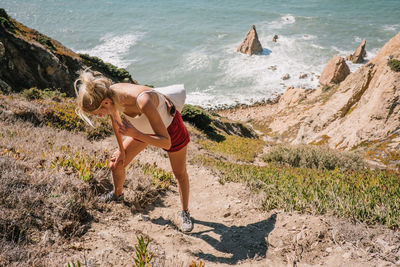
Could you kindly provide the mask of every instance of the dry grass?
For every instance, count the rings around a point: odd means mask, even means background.
[[[89,141],[83,133],[61,130],[46,126],[38,127],[33,123],[12,117],[9,121],[8,115],[3,113],[0,124],[0,266],[21,266],[21,264],[29,266],[59,266],[60,259],[52,258],[49,253],[57,251],[72,240],[85,234],[90,227],[92,221],[97,220],[108,204],[101,204],[97,202],[97,196],[111,189],[110,172],[106,166],[108,158],[116,147],[115,140],[97,142]],[[156,201],[159,197],[169,186],[161,180],[169,175],[158,167],[144,173],[148,166],[137,161],[128,168],[127,175],[136,179],[127,179],[125,187],[125,200],[123,204],[134,213],[144,209]],[[151,178],[162,173],[160,181],[155,186]]]

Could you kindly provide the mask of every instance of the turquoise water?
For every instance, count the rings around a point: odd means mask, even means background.
[[[283,91],[289,86],[300,86],[314,89],[318,83],[317,77],[328,60],[335,54],[345,56],[353,52],[365,37],[367,41],[367,58],[372,58],[387,41],[400,31],[400,0],[367,1],[343,0],[262,1],[258,0],[240,1],[229,0],[211,1],[179,1],[155,0],[151,1],[105,0],[64,1],[58,0],[0,0],[0,7],[4,8],[11,16],[23,23],[58,40],[68,47],[75,51],[99,57],[118,66],[126,68],[140,84],[151,84],[157,86],[164,86],[176,83],[184,83],[188,91],[188,102],[206,107],[253,102]],[[256,25],[260,41],[265,49],[262,55],[249,56],[237,53],[236,49],[243,39],[252,24]],[[273,34],[278,34],[279,38],[277,44],[271,41]],[[349,64],[352,72],[361,65]],[[284,81],[280,78],[287,73],[292,77]],[[299,79],[300,74],[308,74],[307,78]]]

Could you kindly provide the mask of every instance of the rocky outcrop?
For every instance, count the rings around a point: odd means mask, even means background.
[[[236,51],[239,52],[250,55],[261,53],[263,50],[262,46],[258,38],[258,36],[256,30],[255,25],[252,25],[252,29],[248,32],[244,40],[239,46]]]
[[[366,44],[366,40],[364,39],[361,44],[352,55],[347,56],[346,59],[353,62],[354,63],[361,63],[364,61],[364,57],[366,57],[366,52],[365,48]]]
[[[41,89],[46,88],[53,88],[70,95],[74,95],[73,83],[77,77],[77,72],[90,66],[93,69],[101,72],[109,78],[115,81],[127,81],[134,82],[127,71],[117,68],[98,59],[89,57],[84,58],[70,50],[58,42],[36,31],[25,26],[8,16],[4,9],[0,9],[0,87],[3,92],[14,91],[19,91],[27,88],[36,87]],[[101,61],[103,65],[99,65],[99,61]]]
[[[321,85],[331,85],[338,84],[344,80],[350,73],[350,70],[345,61],[341,56],[336,55],[331,58],[331,59],[325,67],[322,72],[319,81]]]
[[[308,143],[318,141],[323,135],[331,147],[347,149],[360,145],[361,143],[371,142],[385,138],[394,137],[400,128],[400,123],[399,119],[400,111],[400,73],[394,71],[388,66],[388,62],[391,58],[400,59],[400,32],[389,41],[369,63],[363,66],[357,71],[349,75],[340,85],[328,100],[309,111],[310,115],[301,126],[294,143]]]

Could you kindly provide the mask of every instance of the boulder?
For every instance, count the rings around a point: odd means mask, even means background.
[[[364,57],[366,57],[366,52],[365,48],[366,44],[366,40],[364,39],[361,44],[352,55],[347,56],[346,59],[353,62],[354,63],[361,63],[364,61]]]
[[[261,53],[263,50],[262,46],[258,38],[258,36],[256,30],[255,25],[251,25],[253,26],[247,34],[243,42],[238,46],[237,51],[246,54],[251,55],[259,53]]]
[[[287,73],[280,79],[285,80],[286,80],[290,79],[290,75]]]
[[[343,57],[336,55],[331,58],[331,59],[325,67],[322,72],[319,81],[322,86],[327,85],[331,85],[338,84],[344,80],[350,73],[350,70]]]

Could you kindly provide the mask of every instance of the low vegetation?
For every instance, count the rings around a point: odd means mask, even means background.
[[[97,57],[94,57],[87,54],[79,54],[85,64],[93,68],[92,69],[92,70],[98,71],[109,77],[113,77],[116,83],[117,82],[130,82],[136,84],[138,83],[134,80],[133,80],[131,76],[127,70],[123,68],[119,68],[109,63],[104,62],[103,60]]]
[[[62,168],[65,172],[70,173],[75,173],[81,179],[85,181],[89,181],[94,178],[94,173],[99,170],[107,170],[109,162],[105,155],[99,155],[95,154],[89,155],[82,151],[80,152],[78,151],[74,153],[70,152],[65,154],[61,157],[56,157],[51,163],[51,168]],[[60,150],[65,151],[65,146],[62,146]]]
[[[195,161],[218,171],[222,182],[229,181],[248,183],[254,190],[264,192],[265,198],[261,207],[266,210],[281,209],[288,211],[296,211],[314,214],[331,214],[341,217],[345,217],[371,224],[379,223],[391,228],[400,228],[400,181],[398,174],[388,171],[358,170],[341,170],[337,168],[333,170],[298,167],[289,167],[279,164],[271,164],[267,167],[263,167],[245,164],[238,164],[205,157],[197,157]]]
[[[153,179],[153,185],[154,185],[159,188],[164,189],[168,188],[170,185],[175,184],[175,182],[173,174],[164,170],[164,169],[157,167],[156,163],[152,164],[147,163],[141,166],[144,173],[145,174],[151,176]]]
[[[331,149],[326,147],[307,145],[290,146],[282,145],[278,145],[271,149],[267,154],[263,156],[264,161],[271,163],[272,162],[278,163],[293,167],[311,168],[333,170],[337,168],[343,170],[357,170],[364,169],[366,166],[361,154],[356,152],[344,152]]]
[[[391,59],[387,61],[389,62],[387,63],[389,67],[390,67],[392,71],[399,72],[400,72],[400,60],[395,59]]]
[[[216,142],[216,141],[204,139],[199,141],[200,145],[205,149],[211,152],[220,154],[234,159],[235,160],[250,162],[254,161],[255,157],[262,152],[264,141],[258,139],[254,139],[236,136],[224,135],[224,141]]]
[[[52,90],[48,88],[44,89],[39,89],[35,87],[32,88],[23,90],[20,94],[29,100],[46,99],[50,99],[58,101],[61,101],[61,99],[66,97],[66,94],[61,92],[58,90]]]

